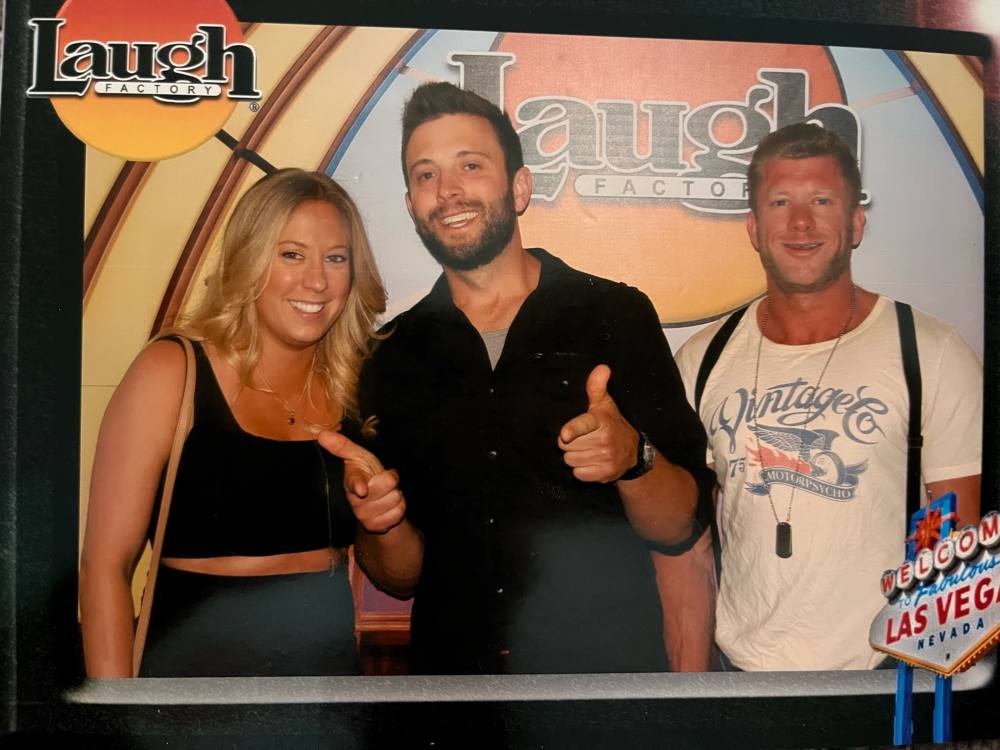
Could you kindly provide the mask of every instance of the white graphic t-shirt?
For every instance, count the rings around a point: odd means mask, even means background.
[[[752,394],[760,330],[756,320],[756,301],[738,324],[707,381],[699,413],[709,437],[709,462],[714,464],[721,491],[717,506],[722,544],[722,574],[717,610],[716,642],[735,665],[744,670],[872,668],[885,657],[868,646],[869,625],[884,603],[879,587],[880,573],[899,564],[904,556],[908,399],[902,367],[897,323],[893,301],[881,296],[863,324],[843,337],[817,390],[815,385],[836,341],[799,346],[780,345],[764,339],[760,355],[757,405]],[[923,479],[927,483],[981,473],[982,365],[956,330],[914,309],[923,388]],[[694,383],[703,353],[722,321],[699,332],[681,348],[676,358],[692,404]],[[792,528],[792,556],[784,559],[775,554],[776,522],[788,520]]]

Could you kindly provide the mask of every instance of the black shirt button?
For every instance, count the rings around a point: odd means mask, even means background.
[[[502,594],[504,590],[503,587],[499,587],[496,589],[496,593],[498,594]]]
[[[492,386],[490,386],[488,390],[489,394],[493,395],[495,392],[495,388]]]
[[[498,455],[498,451],[494,449],[490,449],[487,454],[490,459],[496,459]]]

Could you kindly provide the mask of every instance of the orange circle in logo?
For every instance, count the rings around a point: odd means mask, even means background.
[[[237,101],[227,95],[232,81],[234,51],[249,60],[253,53],[242,44],[244,37],[239,23],[224,0],[171,0],[165,3],[148,0],[68,0],[56,16],[65,21],[56,31],[54,77],[60,81],[76,79],[88,82],[84,94],[50,96],[61,122],[80,140],[108,154],[136,161],[152,161],[172,157],[197,147],[220,130],[233,111]]]

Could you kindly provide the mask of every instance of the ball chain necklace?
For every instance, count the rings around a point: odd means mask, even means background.
[[[790,521],[797,485],[792,485],[784,521],[779,519],[771,493],[770,484],[764,479],[770,508],[776,524],[775,553],[779,558],[788,558],[792,556],[792,529]],[[753,429],[758,459],[760,460],[762,473],[766,468],[761,451],[758,423],[759,402],[757,398],[762,347],[766,335],[770,314],[770,301],[768,297],[760,329],[760,336],[757,347],[752,395],[753,401]],[[848,316],[834,343],[816,382],[813,401],[820,391],[823,379],[842,339],[850,327],[856,313],[856,286],[852,284]],[[803,439],[800,446],[795,469],[807,462],[809,447]],[[809,424],[812,414],[812,404],[807,410],[805,424]]]

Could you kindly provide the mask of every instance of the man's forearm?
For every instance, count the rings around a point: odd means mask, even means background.
[[[713,549],[710,531],[706,530],[692,548],[681,554],[674,556],[651,552],[663,611],[664,629],[664,641],[672,671],[713,671],[715,664],[714,636],[716,584]]]
[[[423,550],[423,536],[408,520],[404,520],[384,534],[371,533],[362,528],[358,529],[355,544],[356,559],[368,577],[379,589],[399,598],[407,598],[413,595],[422,568]]]
[[[634,480],[618,480],[616,485],[628,518],[638,534],[644,538],[657,543],[667,545],[678,544],[691,536],[698,499],[698,488],[694,477],[684,468],[672,463],[657,452],[652,469],[644,475]]]

